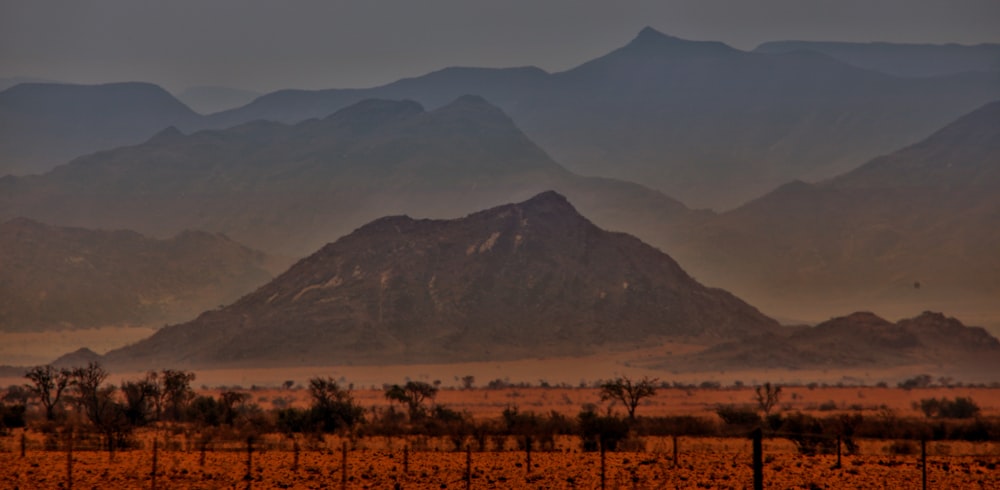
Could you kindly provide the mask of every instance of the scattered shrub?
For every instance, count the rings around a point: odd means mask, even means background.
[[[897,455],[913,455],[917,453],[919,449],[914,441],[910,440],[896,440],[886,446],[885,451],[890,454]]]
[[[934,418],[943,418],[966,419],[975,417],[980,411],[979,407],[971,398],[965,397],[956,397],[953,401],[943,397],[939,399],[933,398],[924,399],[914,403],[927,417]]]
[[[595,451],[601,448],[612,451],[616,450],[619,443],[628,437],[629,429],[627,420],[610,415],[602,416],[597,414],[594,406],[585,406],[577,418],[583,451]]]
[[[761,422],[761,416],[751,407],[747,406],[725,405],[720,405],[716,410],[716,414],[728,425],[732,426],[747,427],[758,426]]]
[[[836,449],[836,436],[829,433],[826,429],[824,421],[802,413],[796,412],[785,417],[781,430],[784,435],[795,444],[800,454],[811,455],[833,453]]]
[[[819,405],[818,410],[821,411],[830,411],[837,410],[838,407],[836,402],[830,400]]]

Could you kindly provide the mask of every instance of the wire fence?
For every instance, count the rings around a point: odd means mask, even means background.
[[[864,439],[854,441],[850,452],[841,440],[836,450],[805,456],[793,438],[802,434],[771,434],[760,439],[707,437],[643,437],[622,441],[616,451],[583,451],[580,437],[559,435],[555,443],[544,448],[523,437],[498,437],[485,448],[469,440],[460,445],[448,438],[420,437],[293,437],[275,434],[245,438],[214,438],[204,433],[159,431],[143,434],[127,449],[110,448],[101,438],[82,434],[43,434],[16,432],[0,439],[0,485],[4,488],[339,488],[673,488],[682,487],[727,488],[794,487],[813,488],[1000,488],[1000,441],[974,442]]]

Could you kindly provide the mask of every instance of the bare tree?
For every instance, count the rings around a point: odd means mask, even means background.
[[[46,420],[53,421],[55,414],[55,408],[59,405],[63,391],[68,387],[72,374],[68,369],[57,369],[50,365],[45,366],[37,366],[29,370],[24,376],[33,383],[26,386],[31,393],[38,398],[45,410]]]
[[[220,394],[219,406],[221,413],[222,422],[228,425],[234,425],[236,418],[244,404],[251,399],[251,394],[233,391],[225,391]]]
[[[100,415],[104,410],[103,403],[107,397],[102,397],[100,391],[101,386],[108,376],[107,372],[98,362],[91,362],[85,367],[72,369],[72,383],[75,387],[78,394],[78,398],[77,402],[86,416],[97,425]]]
[[[625,406],[628,412],[628,416],[630,420],[634,420],[636,408],[642,399],[655,395],[655,385],[658,380],[646,377],[634,383],[628,376],[624,376],[611,381],[603,383],[600,387],[602,401],[612,400],[621,401]]]
[[[386,398],[391,401],[398,401],[407,405],[411,420],[419,419],[426,413],[426,409],[423,405],[424,401],[433,399],[438,392],[438,388],[425,382],[415,381],[409,381],[404,386],[396,385],[388,386],[384,388]]]
[[[144,378],[137,381],[122,381],[121,390],[125,398],[125,414],[131,424],[138,426],[146,425],[159,411],[158,406],[161,392],[156,373],[151,371]]]
[[[105,437],[105,443],[109,452],[123,445],[132,431],[132,424],[129,423],[128,408],[116,400],[115,394],[118,389],[113,385],[101,386],[108,377],[108,373],[99,363],[91,362],[84,368],[75,368],[72,372],[73,379],[72,383],[78,394],[77,403],[83,413],[95,429]]]
[[[161,373],[160,380],[165,408],[171,420],[178,421],[182,419],[184,410],[195,395],[190,385],[196,377],[194,373],[181,370],[164,369]]]
[[[310,412],[314,423],[323,431],[330,432],[345,428],[350,428],[363,420],[364,409],[360,406],[355,404],[349,388],[344,390],[339,384],[331,378],[312,378],[309,382],[309,392],[313,402]]]
[[[755,398],[760,408],[764,413],[765,417],[769,416],[770,412],[780,401],[781,387],[778,385],[773,385],[767,381],[764,385],[755,387]]]

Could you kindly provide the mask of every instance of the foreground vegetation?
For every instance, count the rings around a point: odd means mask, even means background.
[[[757,387],[748,403],[718,404],[712,414],[643,416],[646,399],[671,386],[657,380],[618,378],[596,384],[598,398],[580,405],[575,413],[524,410],[511,401],[498,413],[480,418],[436,402],[441,383],[411,381],[382,387],[385,404],[367,407],[356,401],[352,388],[330,378],[312,378],[302,390],[309,394],[306,405],[276,397],[267,409],[252,399],[252,391],[231,388],[198,395],[192,387],[196,374],[180,370],[150,372],[140,379],[122,381],[118,386],[107,383],[108,373],[97,363],[73,369],[57,369],[51,366],[34,367],[26,375],[26,385],[7,387],[0,402],[0,433],[23,427],[52,438],[67,433],[99,441],[109,451],[140,447],[135,431],[150,428],[199,433],[205,445],[213,440],[250,441],[268,434],[317,438],[327,434],[351,438],[416,436],[450,440],[455,451],[470,446],[480,451],[498,447],[495,441],[511,439],[521,448],[531,445],[540,450],[552,450],[557,436],[576,436],[583,451],[635,446],[642,438],[671,436],[744,437],[759,426],[768,436],[791,440],[803,454],[833,453],[839,440],[848,453],[856,449],[855,439],[957,440],[976,441],[1000,440],[1000,416],[982,414],[975,401],[967,397],[924,398],[912,404],[923,416],[905,416],[887,408],[871,411],[822,405],[813,413],[781,409],[782,387],[767,383]],[[463,377],[461,389],[473,394],[475,379]],[[488,383],[487,390],[502,387],[499,380]],[[282,388],[290,391],[295,383],[289,380]]]
[[[167,369],[113,385],[99,363],[71,369],[41,366],[28,371],[25,384],[8,387],[0,398],[0,462],[7,469],[0,484],[10,487],[56,487],[73,478],[72,463],[78,463],[77,482],[144,488],[156,474],[180,486],[209,488],[247,483],[270,487],[355,485],[372,488],[412,487],[440,488],[463,481],[493,487],[528,485],[555,488],[595,488],[601,466],[610,488],[677,486],[744,487],[750,475],[748,434],[759,427],[765,434],[766,469],[772,481],[865,488],[909,482],[917,475],[917,455],[929,445],[929,469],[933,482],[961,487],[997,485],[996,459],[1000,454],[1000,415],[983,412],[974,399],[964,396],[926,397],[914,402],[906,414],[883,405],[873,409],[828,402],[810,411],[792,410],[785,399],[798,397],[795,390],[767,383],[754,388],[742,403],[717,403],[710,412],[650,416],[651,400],[660,392],[726,391],[718,386],[682,386],[649,379],[615,378],[583,388],[557,388],[591,393],[592,400],[575,405],[563,394],[563,410],[525,410],[512,398],[496,413],[475,415],[439,402],[442,393],[476,399],[512,388],[499,379],[476,389],[472,376],[461,377],[459,388],[443,389],[440,384],[409,380],[379,389],[380,404],[360,403],[352,386],[331,378],[312,378],[304,387],[287,380],[277,392],[305,395],[305,399],[289,396],[260,397],[260,390],[234,387],[194,391],[195,373]],[[897,391],[926,388],[930,382],[921,376],[913,387],[908,379]],[[548,392],[553,387],[521,388]]]

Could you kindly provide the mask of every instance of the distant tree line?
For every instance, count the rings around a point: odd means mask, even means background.
[[[449,439],[457,450],[471,445],[481,450],[508,449],[511,442],[519,448],[554,449],[557,435],[579,436],[583,450],[640,448],[644,436],[744,436],[759,427],[772,437],[788,438],[805,454],[832,451],[839,438],[851,452],[857,449],[855,438],[1000,440],[1000,419],[982,417],[978,406],[969,398],[924,399],[914,405],[925,418],[901,417],[887,408],[871,414],[849,409],[823,417],[781,410],[782,387],[768,383],[756,387],[747,405],[719,405],[714,416],[644,416],[641,407],[667,385],[655,379],[621,377],[598,383],[598,398],[604,405],[585,403],[575,417],[554,411],[538,413],[509,404],[497,418],[478,418],[436,402],[441,384],[411,381],[381,387],[388,406],[364,408],[354,398],[351,387],[331,378],[315,377],[307,383],[308,405],[300,408],[278,398],[267,411],[252,401],[250,394],[237,388],[221,390],[214,396],[194,392],[195,373],[171,369],[148,372],[140,378],[110,385],[108,372],[97,362],[68,370],[41,365],[26,372],[27,384],[8,388],[0,400],[0,432],[27,426],[49,433],[64,429],[90,434],[109,450],[134,446],[134,430],[145,427],[187,427],[201,432],[203,444],[211,437],[247,438],[266,433],[302,434],[310,437],[333,433],[354,437],[377,436],[425,436]],[[473,389],[474,377],[463,378],[463,389]],[[295,382],[285,381],[283,389],[291,389]]]

